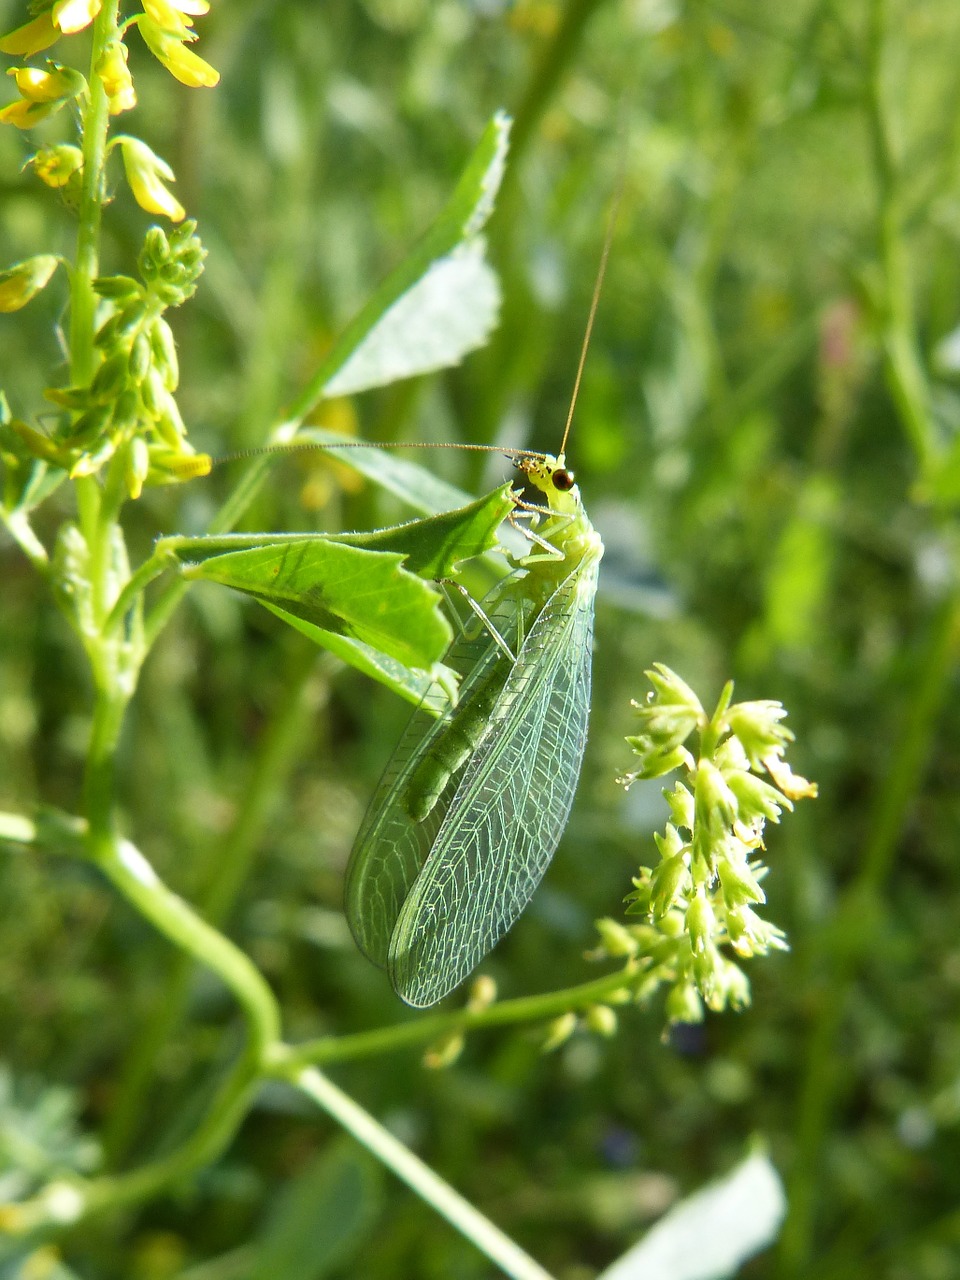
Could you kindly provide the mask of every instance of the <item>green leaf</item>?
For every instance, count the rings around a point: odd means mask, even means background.
[[[461,561],[481,556],[497,546],[497,530],[514,506],[508,483],[457,510],[381,530],[334,535],[250,534],[192,538],[171,536],[157,545],[175,557],[185,578],[215,581],[253,596],[289,625],[411,702],[418,703],[436,680],[453,690],[457,675],[439,662],[452,637],[451,627],[439,607],[440,597],[432,581],[452,577]]]
[[[419,280],[391,303],[337,372],[324,385],[324,398],[348,395],[458,364],[463,356],[485,344],[497,322],[501,301],[498,278],[485,260],[485,243],[478,237],[459,246],[452,253],[431,263]]]
[[[369,550],[402,553],[405,557],[405,569],[422,577],[435,580],[451,577],[461,561],[482,555],[498,546],[498,530],[514,507],[510,483],[505,483],[496,490],[457,509],[381,530],[334,535],[335,540]]]
[[[22,439],[11,426],[12,418],[5,394],[0,390],[0,465],[2,469],[2,503],[8,513],[20,512],[27,514],[60,486],[67,477],[66,471],[58,467],[52,468],[27,449]]]
[[[289,613],[281,608],[262,601],[271,612],[315,643],[327,649],[349,665],[388,688],[394,693],[415,705],[420,705],[427,692],[437,683],[452,691],[456,689],[459,677],[455,671],[441,663],[436,663],[429,669],[407,666],[359,640],[327,631]],[[438,715],[444,710],[443,706],[426,705],[424,709]]]
[[[231,551],[184,565],[181,572],[189,579],[214,581],[246,593],[266,604],[277,606],[326,632],[347,636],[370,645],[407,666],[428,668],[442,657],[452,637],[452,629],[440,609],[441,594],[435,587],[403,568],[402,553],[370,551],[319,536],[276,539],[243,550]]]
[[[278,1280],[318,1280],[342,1269],[366,1243],[381,1206],[381,1181],[377,1164],[348,1139],[335,1140],[282,1191],[257,1246],[255,1263],[248,1274]]]
[[[484,344],[495,322],[499,306],[499,290],[495,276],[483,260],[483,243],[478,237],[491,212],[505,169],[510,119],[501,111],[493,117],[472,156],[449,203],[415,249],[386,279],[336,342],[298,404],[304,412],[321,398],[351,393],[457,363],[469,351]]]

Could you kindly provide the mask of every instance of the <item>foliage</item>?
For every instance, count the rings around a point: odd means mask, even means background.
[[[754,1274],[939,1278],[953,1268],[957,1187],[956,888],[956,324],[955,8],[944,0],[798,4],[777,12],[742,3],[522,3],[512,6],[365,0],[361,4],[220,6],[202,21],[204,52],[224,75],[217,94],[171,97],[156,56],[205,82],[182,39],[130,50],[151,161],[126,145],[115,152],[102,254],[105,274],[130,272],[145,226],[123,183],[140,178],[167,215],[189,208],[210,251],[195,299],[162,319],[177,335],[177,387],[150,340],[144,411],[159,373],[201,458],[262,443],[264,428],[322,366],[325,351],[444,205],[463,157],[501,103],[515,115],[513,160],[489,234],[504,304],[491,346],[454,371],[312,410],[328,426],[374,439],[462,439],[556,448],[610,192],[624,170],[623,212],[569,452],[605,543],[591,742],[578,807],[546,886],[488,966],[505,997],[576,982],[594,916],[611,914],[634,867],[636,838],[664,820],[657,783],[638,782],[625,798],[613,784],[641,670],[660,656],[697,688],[719,688],[730,671],[749,700],[773,694],[790,706],[804,773],[819,780],[822,798],[778,832],[765,889],[793,948],[757,969],[752,1009],[657,1039],[657,1016],[623,1018],[615,1040],[578,1033],[541,1058],[542,1032],[473,1034],[450,1069],[426,1078],[410,1050],[353,1063],[348,1089],[558,1275],[608,1263],[671,1198],[734,1162],[747,1131],[762,1130],[788,1183],[789,1214],[778,1252]],[[156,641],[118,757],[124,828],[167,881],[256,960],[279,1001],[290,1040],[364,1048],[357,1036],[397,1019],[393,998],[344,937],[338,906],[343,867],[363,803],[407,712],[394,697],[335,665],[267,615],[212,587],[192,590],[183,610],[156,596]],[[3,854],[2,1042],[19,1078],[75,1087],[87,1130],[103,1130],[107,1168],[135,1168],[178,1147],[238,1052],[236,1005],[150,933],[82,860]],[[57,67],[52,81],[10,80],[18,116],[45,116],[39,151],[17,127],[0,130],[0,261],[21,266],[0,280],[0,297],[28,304],[3,321],[0,373],[10,406],[2,442],[12,497],[34,510],[41,547],[69,510],[62,470],[33,471],[27,418],[56,366],[67,276],[49,262],[73,255],[78,164],[68,136],[77,82]],[[236,1254],[331,1135],[279,1084],[260,1096],[231,1148],[181,1195],[72,1232],[68,1263],[81,1276],[171,1276]],[[19,550],[3,545],[1,732],[3,807],[75,806],[89,731],[88,672]],[[337,463],[302,455],[261,481],[245,527],[309,531],[384,526],[407,516]],[[125,526],[134,564],[147,561],[158,528],[198,534],[222,505],[224,473],[158,488],[160,448],[183,450],[175,420],[159,413],[146,473],[117,418],[90,428],[113,457],[122,496],[150,477]],[[392,1187],[363,1259],[366,1275],[486,1275],[486,1263],[400,1188]],[[444,477],[471,493],[481,489],[478,459],[441,455]],[[41,434],[103,406],[62,406],[28,425]],[[130,95],[113,47],[100,70],[118,105]],[[145,343],[131,339],[126,364],[140,370]]]

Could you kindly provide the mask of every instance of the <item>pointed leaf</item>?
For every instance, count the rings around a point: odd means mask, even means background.
[[[455,690],[458,683],[458,673],[438,662],[429,670],[419,667],[408,667],[363,642],[324,630],[274,605],[261,601],[276,616],[299,631],[316,644],[327,649],[346,663],[416,706],[420,705],[429,689],[436,684]],[[445,709],[445,704],[425,705],[426,711],[439,716]]]
[[[406,666],[428,668],[442,657],[452,637],[452,629],[440,610],[441,592],[402,567],[402,554],[371,551],[316,536],[289,538],[210,557],[182,568],[186,578],[215,581],[251,595],[266,604],[273,604],[327,632],[348,636],[378,649]]]
[[[498,547],[498,530],[515,506],[509,483],[462,507],[402,525],[369,532],[332,535],[336,541],[370,550],[401,553],[405,558],[404,566],[408,571],[434,581],[452,576],[461,561],[479,556]]]
[[[429,265],[424,275],[383,312],[376,324],[323,388],[325,398],[352,394],[458,364],[463,356],[485,344],[497,322],[501,301],[498,279],[484,259],[485,245],[479,236]]]
[[[301,416],[323,396],[343,394],[454,363],[484,341],[494,322],[500,297],[495,278],[482,259],[483,248],[475,240],[491,212],[504,173],[510,121],[502,111],[494,116],[472,156],[449,203],[415,249],[400,266],[396,268],[341,335],[297,406]],[[430,276],[433,269],[437,271],[415,298],[396,309],[406,294]],[[439,306],[437,294],[465,287],[459,308],[454,297],[446,297]],[[391,352],[395,343],[402,343],[405,354]]]

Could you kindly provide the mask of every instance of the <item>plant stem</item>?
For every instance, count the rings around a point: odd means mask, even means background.
[[[869,0],[865,62],[865,107],[872,149],[878,202],[877,229],[879,256],[884,278],[882,329],[886,378],[908,440],[912,446],[922,474],[936,461],[937,446],[929,411],[929,387],[918,349],[908,257],[904,237],[904,223],[899,166],[893,139],[895,132],[884,84],[888,16],[886,0]]]
[[[76,258],[71,283],[70,336],[71,375],[74,385],[86,385],[94,371],[94,318],[96,298],[92,283],[99,271],[99,253],[103,190],[103,174],[109,118],[108,101],[96,68],[102,54],[117,32],[119,0],[106,0],[94,22],[90,69],[88,76],[89,94],[83,120],[82,139],[83,165],[80,196]]]
[[[513,1280],[551,1280],[549,1273],[362,1108],[313,1067],[290,1070],[286,1078],[318,1105],[466,1238]]]
[[[526,1022],[542,1022],[572,1010],[583,1009],[610,999],[616,993],[630,987],[632,974],[621,969],[595,980],[559,991],[500,1002],[479,1010],[464,1009],[419,1018],[414,1021],[340,1037],[323,1037],[283,1051],[278,1070],[285,1076],[291,1068],[310,1064],[328,1064],[395,1051],[412,1045],[429,1044],[450,1034]]]
[[[253,1049],[257,1058],[280,1036],[280,1018],[276,1001],[267,983],[248,957],[223,935],[204,921],[191,906],[165,886],[134,845],[122,839],[97,848],[95,861],[120,894],[145,918],[149,920],[169,941],[216,973],[237,999],[246,1016]]]
[[[336,663],[329,655],[318,660],[316,648],[306,641],[291,665],[282,699],[250,765],[248,781],[242,790],[242,799],[230,829],[216,847],[211,862],[216,872],[200,900],[200,912],[211,925],[219,925],[227,918],[247,875],[266,823],[293,763],[298,760],[304,732],[326,686],[321,675]],[[163,985],[152,1003],[150,1020],[133,1042],[120,1071],[109,1121],[101,1139],[110,1160],[117,1161],[128,1147],[143,1112],[144,1098],[152,1079],[157,1056],[180,1022],[187,1002],[196,958],[182,953],[176,956]],[[318,691],[312,695],[307,687],[313,679]]]

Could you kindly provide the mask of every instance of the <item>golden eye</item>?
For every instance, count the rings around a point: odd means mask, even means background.
[[[565,492],[570,490],[574,487],[575,481],[574,473],[564,468],[561,468],[553,473],[553,484],[556,489]]]

